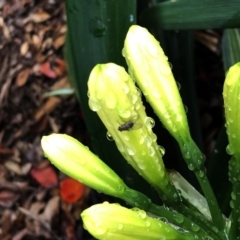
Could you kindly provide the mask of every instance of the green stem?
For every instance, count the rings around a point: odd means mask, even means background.
[[[210,236],[215,240],[226,240],[225,235],[215,227],[214,227],[212,223],[210,222],[198,212],[196,211],[194,211],[184,205],[180,205],[178,209],[177,210],[187,217],[201,228]]]
[[[240,205],[239,206],[240,196],[237,194],[235,194],[235,190],[238,189],[238,194],[240,191],[240,186],[238,182],[237,184],[233,184],[233,190],[232,195],[236,196],[237,197],[231,200],[231,205],[234,206],[232,210],[231,217],[231,224],[230,229],[228,234],[229,238],[229,240],[236,240],[239,235],[239,230],[240,224],[238,220],[239,219],[239,215]],[[236,186],[237,185],[239,186]]]
[[[240,236],[240,224],[239,220],[240,204],[240,181],[238,181],[239,172],[238,169],[240,169],[240,164],[239,157],[238,159],[235,155],[234,157],[232,157],[229,163],[229,171],[230,181],[232,182],[233,188],[231,196],[232,200],[231,199],[230,205],[232,209],[231,218],[231,224],[230,229],[228,234],[229,238],[229,240],[233,240],[237,239],[238,236]]]
[[[170,210],[165,209],[163,206],[159,206],[154,204],[151,204],[149,210],[148,209],[149,212],[162,218],[166,218],[169,222],[184,229],[188,230],[188,231],[196,234],[200,237],[206,237],[207,235],[205,231],[199,226],[197,224],[193,224],[192,220],[189,219],[185,216],[177,212],[174,212]]]
[[[204,169],[197,171],[195,171],[195,174],[197,178],[205,197],[207,201],[212,218],[213,223],[219,230],[223,230],[225,226],[225,223],[216,198],[214,193],[212,189],[208,179],[204,171]]]
[[[184,138],[179,141],[179,145],[181,148],[182,154],[190,170],[193,171],[198,181],[203,192],[209,207],[210,212],[212,217],[213,224],[219,229],[217,230],[223,230],[225,226],[225,223],[216,198],[208,179],[205,172],[203,155],[196,144],[195,143],[191,138],[192,137],[186,137],[184,140]]]

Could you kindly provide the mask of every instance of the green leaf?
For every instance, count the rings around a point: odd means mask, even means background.
[[[239,0],[231,0],[227,1],[223,0],[203,0],[199,1],[187,0],[183,0],[179,1],[168,1],[160,3],[149,9],[143,12],[140,18],[140,22],[144,24],[145,26],[150,27],[158,26],[162,29],[198,29],[221,28],[231,28],[238,27],[240,19],[239,8],[240,4]]]
[[[81,104],[87,128],[91,141],[94,152],[126,182],[126,184],[132,188],[138,189],[146,194],[151,195],[152,191],[148,184],[143,180],[123,158],[118,151],[114,143],[107,140],[106,135],[107,131],[97,115],[97,114],[91,111],[88,105],[87,88],[87,83],[89,75],[92,69],[96,64],[101,63],[113,62],[120,65],[124,66],[125,62],[121,52],[126,34],[130,25],[135,23],[136,19],[136,0],[82,0],[66,0],[67,22],[68,29],[67,40],[65,46],[65,55],[69,71],[70,80],[75,90],[76,95]]]
[[[227,70],[233,65],[238,62],[240,62],[240,30],[238,29],[225,29],[224,32],[222,40],[222,47],[223,57],[224,67],[225,71],[229,71]]]

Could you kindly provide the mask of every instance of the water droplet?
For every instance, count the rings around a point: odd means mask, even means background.
[[[168,223],[168,220],[166,218],[162,217],[160,217],[159,220],[165,223]]]
[[[120,144],[117,145],[118,150],[122,153],[125,151],[124,146]]]
[[[198,175],[200,178],[204,177],[205,174],[204,171],[200,170],[198,171]]]
[[[232,199],[230,202],[230,206],[233,210],[234,206],[234,203]]]
[[[123,224],[119,223],[121,224],[118,224],[118,229],[121,230],[123,229]]]
[[[106,136],[107,140],[112,141],[114,140],[112,136],[108,131],[106,134]]]
[[[186,159],[190,159],[191,157],[191,152],[187,150],[184,154],[184,156]]]
[[[104,226],[100,226],[100,224],[96,224],[96,229],[97,235],[103,235],[107,232],[107,228]]]
[[[139,168],[139,169],[143,170],[146,169],[146,166],[144,162],[142,161],[138,161],[137,164]]]
[[[122,51],[122,55],[125,59],[126,55],[125,50],[123,47]]]
[[[155,122],[154,119],[150,118],[152,117],[148,117],[145,119],[145,123],[148,129],[149,128],[153,128],[155,126]]]
[[[147,136],[147,137],[144,138],[145,144],[149,147],[152,143],[152,139],[151,138]]]
[[[145,224],[147,227],[150,227],[151,223],[148,221],[146,221]]]
[[[96,17],[95,18],[90,20],[89,23],[89,29],[91,33],[92,33],[94,37],[101,37],[105,35],[106,33],[107,28],[106,26],[100,18]]]
[[[139,209],[137,212],[138,216],[142,218],[143,219],[145,219],[147,215],[145,211]]]
[[[157,57],[159,53],[158,49],[155,44],[152,44],[152,42],[150,42],[145,45],[146,47],[146,49],[151,56],[153,57]]]
[[[126,190],[126,192],[130,195],[132,195],[130,196],[135,198],[139,196],[139,193],[137,191],[130,189],[130,191],[127,187]]]
[[[161,93],[160,95],[159,91],[156,90],[158,89],[154,89],[153,93],[152,93],[154,97],[158,99],[161,98]]]
[[[152,133],[151,137],[153,142],[156,142],[157,138],[157,135],[153,133]]]
[[[160,153],[162,157],[165,155],[165,148],[159,145],[158,148]]]
[[[129,119],[131,117],[132,113],[131,111],[127,109],[128,110],[120,110],[119,112],[119,116],[123,119]]]
[[[138,88],[136,88],[138,95],[140,98],[142,95],[142,93],[140,89]]]
[[[155,150],[154,147],[150,146],[149,149],[149,155],[152,156],[155,154]]]
[[[199,231],[200,227],[197,225],[193,223],[191,225],[192,230],[195,232]]]
[[[228,144],[226,148],[226,152],[230,155],[233,155],[234,154],[234,150],[231,145],[232,144]]]
[[[123,84],[122,87],[122,88],[126,95],[127,94],[128,94],[130,90],[127,84]]]
[[[186,231],[182,228],[181,228],[176,229],[180,232],[182,232],[182,233]]]
[[[184,106],[185,111],[186,115],[188,112],[188,108],[185,104]]]
[[[194,170],[195,168],[193,164],[192,163],[188,164],[189,171],[190,170]]]
[[[172,70],[173,68],[173,67],[172,63],[168,62],[169,64],[169,66]]]
[[[136,153],[135,152],[134,149],[128,146],[126,148],[128,154],[132,156]]]
[[[181,214],[176,214],[175,219],[178,223],[183,223],[184,219],[183,215]]]
[[[117,191],[121,191],[123,188],[124,187],[120,184],[118,184]]]
[[[182,116],[181,114],[176,114],[176,119],[179,123],[181,121],[183,117]]]
[[[134,15],[130,14],[129,19],[130,22],[132,23],[134,20]]]
[[[231,194],[231,198],[234,200],[236,200],[236,195],[233,191]]]
[[[176,80],[177,87],[180,92],[181,86],[181,84],[177,81]]]
[[[88,104],[89,102],[89,106],[91,110],[96,112],[100,110],[101,108],[99,104],[92,99],[90,97]]]
[[[133,93],[134,94],[130,95],[133,105],[137,102],[138,98],[138,95]]]

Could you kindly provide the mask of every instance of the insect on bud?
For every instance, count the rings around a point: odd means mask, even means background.
[[[174,194],[178,196],[176,190],[171,183],[164,167],[162,156],[156,141],[156,136],[152,131],[153,120],[146,115],[145,109],[142,103],[139,92],[132,79],[127,73],[124,68],[112,63],[106,64],[99,64],[94,67],[90,75],[88,83],[89,97],[89,105],[92,110],[97,112],[98,115],[107,129],[109,134],[114,140],[119,150],[124,157],[142,177],[158,190],[161,196],[165,196],[165,200],[174,195]],[[175,203],[178,198],[174,198]]]

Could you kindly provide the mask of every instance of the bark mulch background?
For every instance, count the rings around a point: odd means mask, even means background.
[[[1,61],[0,74],[0,240],[41,239],[62,239],[71,240],[92,238],[83,230],[79,215],[84,208],[102,200],[87,188],[70,180],[54,169],[44,157],[40,145],[41,136],[56,132],[66,133],[75,137],[87,145],[88,140],[81,110],[74,96],[56,96],[44,98],[44,94],[53,90],[69,87],[63,55],[63,48],[66,30],[66,19],[64,5],[64,1],[56,0],[35,1],[31,0],[0,0],[0,57]]]
[[[69,87],[63,55],[63,48],[66,30],[66,19],[63,0],[0,0],[0,128],[0,240],[7,240],[52,239],[64,240],[93,239],[83,228],[79,215],[83,209],[97,202],[102,202],[102,197],[86,187],[71,180],[59,172],[44,158],[40,145],[41,136],[55,132],[66,133],[75,137],[85,144],[88,144],[88,138],[80,107],[74,96],[61,96],[43,97],[48,91]],[[222,80],[222,76],[212,76],[209,72],[201,69],[206,69],[204,60],[198,74],[198,82],[205,81],[208,88],[198,93],[203,111],[202,115],[204,126],[212,135],[205,135],[205,143],[212,140],[218,131],[216,127],[211,127],[215,117],[212,113],[212,109],[221,105],[221,95],[219,98],[219,91],[222,83],[215,85],[216,81],[211,79],[216,78]],[[209,51],[205,41],[199,45],[197,49]],[[212,56],[218,58],[217,52],[211,51]],[[212,90],[216,90],[216,94],[212,95]],[[223,66],[215,66],[217,70]]]

